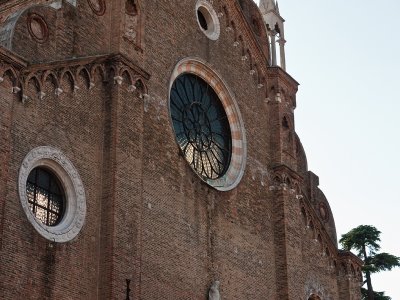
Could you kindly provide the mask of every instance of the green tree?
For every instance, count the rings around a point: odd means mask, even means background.
[[[374,292],[371,280],[371,274],[389,270],[389,271],[396,267],[400,267],[400,258],[387,253],[378,253],[380,249],[380,244],[379,246],[381,232],[373,226],[367,225],[361,225],[351,230],[347,233],[342,235],[340,242],[345,250],[355,250],[358,256],[364,261],[363,272],[366,278],[363,284],[367,283],[367,289],[362,289],[363,299],[374,300],[390,300],[391,298],[381,293]]]
[[[392,300],[392,298],[384,295],[386,293],[382,292],[374,292],[374,300]],[[368,300],[368,290],[364,288],[361,288],[362,300]]]

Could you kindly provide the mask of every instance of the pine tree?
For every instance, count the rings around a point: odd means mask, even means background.
[[[363,299],[372,300],[389,300],[392,298],[385,296],[383,292],[375,292],[373,289],[371,279],[371,274],[383,271],[389,271],[396,267],[400,267],[400,258],[384,252],[378,253],[380,249],[380,244],[379,246],[381,232],[371,225],[361,225],[351,230],[347,233],[343,234],[339,242],[341,243],[344,249],[348,251],[355,250],[357,255],[364,261],[363,272],[365,275],[365,279],[364,284],[367,283],[367,289],[362,289]]]

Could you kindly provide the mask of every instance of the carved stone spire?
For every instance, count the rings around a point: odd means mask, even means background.
[[[261,12],[268,31],[270,47],[271,51],[271,56],[270,60],[272,66],[279,66],[286,71],[285,49],[284,49],[286,41],[284,37],[284,20],[280,15],[278,3],[274,0],[260,0],[260,10]],[[277,50],[276,43],[280,44],[279,45],[279,51],[280,63],[277,62]]]
[[[272,10],[276,10],[277,6],[276,5],[275,0],[261,0],[260,3],[260,9],[263,14],[267,12]]]

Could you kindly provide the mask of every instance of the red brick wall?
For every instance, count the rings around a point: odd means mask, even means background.
[[[218,41],[211,41],[201,32],[196,20],[195,1],[140,1],[141,39],[135,44],[121,37],[124,24],[124,1],[107,1],[107,10],[103,16],[96,16],[85,1],[79,1],[76,9],[67,5],[55,12],[43,7],[33,9],[52,22],[48,44],[38,45],[29,37],[23,17],[17,24],[14,39],[14,51],[31,63],[44,61],[51,64],[37,65],[32,68],[61,70],[64,65],[75,72],[80,64],[89,68],[101,59],[90,56],[120,52],[128,58],[125,66],[138,76],[146,77],[140,68],[151,74],[147,83],[149,98],[137,91],[132,92],[132,80],[125,72],[121,85],[117,84],[119,62],[112,59],[106,63],[107,75],[104,79],[99,74],[77,75],[72,85],[66,78],[59,84],[47,81],[41,89],[46,95],[43,100],[38,98],[38,88],[31,84],[17,95],[10,94],[11,84],[6,81],[0,84],[0,160],[1,166],[0,197],[0,299],[125,299],[127,278],[131,280],[131,299],[206,299],[208,289],[213,280],[220,279],[222,299],[306,299],[309,290],[334,299],[340,299],[336,275],[322,249],[302,218],[299,195],[310,196],[297,170],[295,151],[294,121],[292,112],[297,83],[282,71],[272,70],[261,88],[257,75],[251,75],[249,60],[242,61],[242,47],[248,46],[256,57],[262,57],[262,51],[249,47],[248,33],[242,32],[244,43],[234,48],[235,32],[226,30],[226,13],[221,18],[221,33]],[[221,77],[234,95],[241,113],[247,137],[247,167],[242,180],[236,189],[226,192],[219,192],[201,181],[179,153],[168,111],[169,82],[175,65],[185,57],[195,57],[207,62]],[[27,220],[20,203],[17,188],[18,171],[23,158],[33,147],[50,145],[61,149],[76,167],[81,177],[86,191],[87,213],[85,224],[80,234],[73,241],[62,244],[52,243],[40,236]],[[235,3],[219,0],[212,5],[218,10],[225,4],[238,29],[246,23]],[[290,181],[275,182],[274,168],[283,164]],[[278,90],[282,95],[283,103],[267,103],[266,94],[272,101]],[[289,129],[282,128],[282,116],[288,116],[291,125]],[[74,66],[69,66],[72,57],[86,57]],[[287,130],[293,131],[292,145],[287,138]],[[22,93],[30,98],[25,104],[20,101]],[[58,86],[64,91],[59,97],[54,94]],[[266,61],[256,61],[260,67]]]
[[[0,196],[0,251],[2,248],[2,244],[4,228],[4,214],[5,206],[7,198],[7,183],[9,179],[9,173],[8,162],[10,158],[10,137],[12,118],[12,108],[15,98],[11,91],[13,84],[7,77],[0,87],[0,91],[2,98],[0,108],[0,177]]]
[[[104,88],[100,85],[89,91],[83,87],[83,82],[76,78],[82,88],[78,95],[66,88],[59,97],[54,97],[54,88],[51,83],[44,86],[44,91],[48,96],[42,100],[34,99],[24,104],[15,98],[13,100],[10,144],[11,155],[8,161],[9,173],[3,223],[4,225],[2,254],[0,258],[1,262],[0,289],[2,299],[93,299],[97,293],[99,254],[99,227],[101,219],[101,209],[102,155],[104,124],[104,102],[99,100]],[[29,223],[21,207],[17,189],[18,172],[23,158],[32,148],[43,145],[50,145],[61,149],[73,163],[79,172],[85,187],[88,211],[84,228],[76,240],[63,244],[55,244],[41,237]],[[2,99],[7,99],[7,92],[2,92]],[[37,93],[30,90],[28,94]]]

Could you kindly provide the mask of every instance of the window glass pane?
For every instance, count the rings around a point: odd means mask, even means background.
[[[31,183],[27,183],[27,192],[28,202],[34,202],[35,198],[34,200],[35,192],[35,185]]]
[[[60,194],[60,187],[58,185],[56,180],[54,179],[56,178],[52,178],[52,179],[50,183],[50,192],[56,194]]]
[[[53,226],[57,224],[58,223],[59,215],[53,213],[49,213],[49,217],[48,224],[49,226]]]
[[[28,181],[32,183],[35,183],[36,181],[36,174],[37,172],[35,168],[34,171],[33,169],[29,175],[28,180]]]
[[[47,191],[38,187],[36,193],[36,200],[37,204],[43,207],[47,207],[48,199],[49,196]]]
[[[37,219],[38,218],[42,223],[46,224],[47,214],[47,213],[46,209],[40,207],[36,207],[36,211],[35,215]]]
[[[57,177],[54,174],[47,170],[42,168],[36,168],[30,173],[26,187],[26,189],[29,206],[33,214],[44,224],[50,226],[55,226],[61,220],[64,206],[64,197],[62,189]]]
[[[29,207],[33,213],[34,212],[35,212],[34,204],[32,203],[28,203]]]
[[[38,169],[38,173],[37,180],[36,184],[40,187],[44,189],[45,189],[49,190],[50,174],[46,171],[42,169]]]
[[[232,143],[229,122],[223,106],[215,91],[201,78],[192,74],[183,74],[176,79],[171,89],[170,107],[171,117],[177,141],[186,159],[196,173],[206,179],[216,179],[222,177],[226,172],[230,164]]]
[[[58,213],[61,211],[62,204],[62,200],[59,196],[53,195],[50,196],[49,209],[52,211]]]

